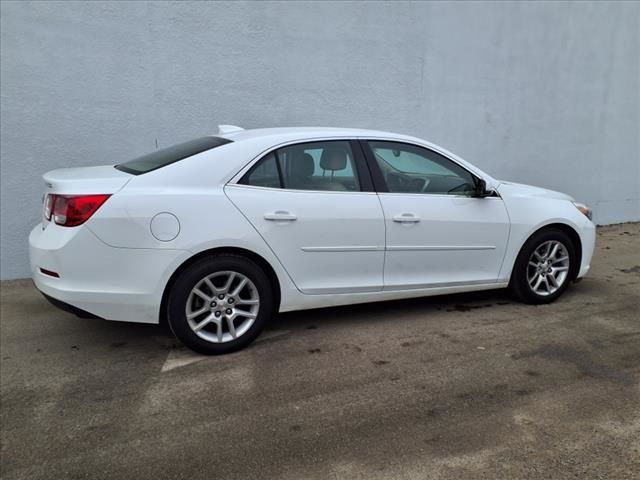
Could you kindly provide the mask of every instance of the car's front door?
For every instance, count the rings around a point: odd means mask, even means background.
[[[386,252],[384,272],[384,290],[438,287],[492,283],[497,281],[509,234],[509,219],[502,199],[498,196],[474,198],[475,180],[473,175],[457,163],[430,149],[407,143],[369,140],[363,143],[379,186],[379,196],[384,212],[386,224]]]
[[[385,233],[384,217],[380,203],[371,186],[371,182],[358,141],[334,140],[299,143],[281,148],[267,154],[250,169],[238,183],[226,185],[225,192],[230,199],[243,213],[272,249],[302,293],[317,294],[377,291],[382,289]]]

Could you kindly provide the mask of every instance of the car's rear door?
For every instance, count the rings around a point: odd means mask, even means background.
[[[385,236],[384,215],[378,198],[373,188],[359,142],[347,140],[326,140],[292,144],[267,153],[236,183],[230,183],[225,188],[225,193],[236,207],[244,214],[274,252],[302,293],[317,294],[377,291],[382,290]]]
[[[497,195],[484,198],[474,197],[475,178],[466,169],[435,151],[408,143],[372,140],[363,143],[378,189],[386,220],[386,252],[384,274],[384,289],[392,290],[462,286],[493,283],[497,281],[509,236],[510,222],[502,199]]]

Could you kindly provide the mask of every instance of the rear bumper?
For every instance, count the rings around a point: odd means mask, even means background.
[[[29,237],[29,248],[32,277],[36,287],[59,307],[109,320],[149,323],[158,323],[163,290],[171,274],[188,255],[187,251],[167,249],[139,249],[117,248],[106,245],[84,226],[70,228],[49,224],[44,230],[40,224],[34,228]],[[57,273],[59,278],[42,273],[41,269]]]
[[[100,317],[85,311],[67,303],[66,303],[42,293],[43,296],[54,306],[59,309],[64,311],[75,315],[81,318],[89,318],[100,319]]]

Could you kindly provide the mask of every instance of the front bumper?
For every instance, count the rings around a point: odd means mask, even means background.
[[[89,314],[109,320],[149,323],[158,323],[163,292],[170,275],[189,256],[187,251],[167,249],[140,249],[116,248],[105,244],[88,229],[82,226],[70,228],[49,224],[44,230],[40,224],[34,228],[29,237],[29,251],[32,276],[35,286],[46,296]],[[41,268],[59,274],[59,279],[42,273]]]
[[[585,276],[589,271],[595,247],[596,237],[596,226],[590,221],[587,219],[580,232],[580,237],[582,245],[582,255],[580,269],[576,278],[579,279]]]

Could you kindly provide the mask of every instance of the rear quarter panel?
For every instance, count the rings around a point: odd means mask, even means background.
[[[266,243],[250,223],[225,195],[223,189],[225,183],[250,159],[250,151],[240,152],[240,159],[233,162],[226,161],[226,156],[231,154],[226,145],[140,176],[134,176],[125,188],[110,198],[85,225],[104,243],[113,247],[132,249],[161,249],[184,250],[190,252],[189,257],[210,249],[231,247],[247,249],[263,258],[271,265],[279,279],[281,292],[281,305],[285,306],[299,293],[291,281],[290,277]],[[167,241],[158,240],[151,232],[151,220],[159,213],[170,213],[179,220],[179,232],[174,239]],[[173,265],[170,271],[165,271],[162,289],[176,269]]]

